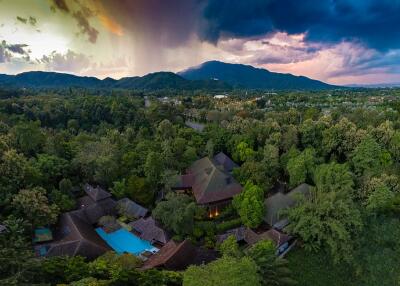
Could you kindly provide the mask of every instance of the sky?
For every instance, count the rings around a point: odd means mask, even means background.
[[[119,78],[129,76],[140,76],[151,72],[164,71],[176,72],[209,60],[219,60],[225,62],[247,64],[272,71],[306,76],[334,84],[400,83],[400,0],[181,0],[0,0],[0,73],[14,74],[32,70],[55,71],[87,76]]]

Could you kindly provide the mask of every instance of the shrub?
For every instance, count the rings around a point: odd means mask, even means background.
[[[216,226],[216,229],[218,233],[222,233],[230,229],[232,229],[236,227],[238,227],[242,224],[241,219],[242,218],[237,218],[235,219],[234,219],[227,221],[221,223]]]

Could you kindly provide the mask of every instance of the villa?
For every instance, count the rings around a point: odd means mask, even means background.
[[[251,246],[262,240],[268,240],[272,241],[276,248],[276,254],[279,255],[286,253],[289,248],[295,241],[295,239],[288,235],[280,231],[274,229],[270,229],[261,233],[257,233],[249,228],[242,226],[237,228],[230,230],[225,233],[221,235],[217,236],[217,242],[221,243],[225,240],[230,236],[234,236],[237,242],[247,244],[247,246]]]
[[[145,208],[133,201],[127,198],[124,198],[117,201],[117,208],[120,213],[128,217],[129,218],[140,218],[145,217],[148,213],[148,209]]]
[[[289,222],[286,217],[286,216],[282,214],[283,210],[293,207],[297,202],[297,196],[302,195],[309,195],[311,186],[307,184],[303,183],[286,194],[282,192],[278,192],[265,200],[266,213],[264,219],[264,221],[272,227],[278,230],[281,230],[289,224]]]
[[[192,263],[196,255],[196,249],[189,240],[185,240],[182,242],[175,242],[174,240],[170,240],[167,244],[160,249],[160,251],[152,256],[147,260],[145,262],[142,269],[161,268],[172,270],[182,270]]]
[[[116,202],[112,197],[110,193],[98,186],[96,187],[87,184],[83,187],[86,195],[78,199],[78,209],[65,213],[61,215],[57,226],[52,233],[50,229],[44,228],[35,230],[35,251],[38,256],[71,256],[80,255],[90,259],[94,259],[108,251],[113,250],[118,253],[131,253],[138,256],[143,252],[147,251],[151,253],[157,252],[160,249],[152,245],[155,243],[159,248],[168,242],[168,239],[161,228],[155,226],[155,222],[150,218],[145,220],[146,223],[142,232],[145,234],[141,237],[130,231],[128,226],[115,220],[116,228],[111,230],[107,227],[95,227],[98,225],[100,218],[107,216],[113,217],[118,213],[117,208],[123,209],[122,213],[131,219],[140,218],[139,221],[148,213],[147,209],[132,201],[126,198]]]
[[[144,240],[148,241],[152,244],[160,247],[164,246],[169,240],[169,236],[166,231],[161,228],[158,224],[151,216],[147,218],[142,218],[133,222],[129,223],[129,226],[131,226],[134,233],[139,237]]]
[[[61,215],[60,221],[54,235],[55,241],[43,244],[37,244],[35,247],[36,254],[39,256],[74,256],[78,255],[86,257],[89,259],[93,259],[101,255],[107,251],[112,250],[101,238],[95,231],[90,222],[82,214],[79,210],[66,213]]]
[[[193,194],[197,203],[198,204],[207,208],[209,217],[213,217],[218,216],[222,208],[230,203],[233,197],[242,191],[242,186],[232,177],[232,172],[237,166],[228,156],[221,152],[212,158],[206,157],[195,161],[187,170],[186,174],[181,176],[178,183],[174,188],[177,191]]]

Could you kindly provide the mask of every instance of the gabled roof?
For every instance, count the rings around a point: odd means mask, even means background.
[[[139,233],[139,237],[152,243],[154,242],[158,242],[164,244],[168,243],[168,236],[167,232],[160,227],[159,227],[157,223],[152,217],[147,217],[149,218],[142,218],[133,222],[129,223],[129,224],[133,229]]]
[[[216,162],[224,167],[224,171],[225,170],[229,172],[232,172],[233,169],[238,167],[238,165],[229,158],[225,153],[221,152],[214,156],[214,161],[216,161]]]
[[[84,189],[86,193],[92,200],[96,202],[107,198],[111,197],[111,194],[100,187],[99,186],[95,187],[92,186],[88,184],[87,183],[84,187]]]
[[[190,183],[197,203],[202,204],[206,204],[230,199],[242,191],[242,187],[232,176],[229,172],[225,170],[223,165],[206,157],[196,161],[191,165],[185,178],[186,182]]]
[[[143,269],[149,269],[159,267],[163,267],[167,269],[174,270],[181,270],[187,267],[192,261],[196,255],[196,248],[191,244],[189,240],[185,240],[179,243],[172,240],[170,240],[167,244],[162,247],[159,252],[150,257],[144,264]]]
[[[285,219],[285,217],[281,215],[281,211],[288,208],[293,207],[297,201],[296,196],[299,194],[307,195],[310,190],[310,185],[303,183],[297,187],[286,194],[279,192],[271,196],[265,200],[266,214],[263,220],[269,224],[269,225],[273,226],[281,220]]]
[[[60,224],[56,234],[57,240],[52,243],[47,245],[48,250],[45,256],[59,256],[66,255],[71,256],[80,255],[88,258],[93,259],[101,255],[107,251],[111,250],[95,231],[91,224],[82,217],[80,211],[72,211],[62,215],[60,219]]]
[[[289,236],[286,234],[274,229],[271,229],[259,235],[260,239],[267,239],[273,241],[276,247],[278,247],[287,242],[290,240],[290,236]]]
[[[97,223],[99,219],[103,216],[108,215],[112,215],[114,212],[116,206],[116,202],[111,198],[106,198],[102,200],[95,202],[93,200],[91,204],[90,202],[91,198],[87,196],[85,196],[79,200],[80,205],[80,209],[76,211],[80,213],[79,215],[85,217],[83,218],[92,224]],[[82,203],[87,200],[85,199],[87,198],[88,199],[86,203]]]
[[[217,236],[217,242],[220,243],[221,243],[225,240],[230,236],[234,236],[235,237],[237,242],[239,242],[245,240],[246,228],[247,227],[242,226],[241,227],[235,228],[227,231],[223,234]]]
[[[139,218],[144,217],[148,213],[148,209],[145,208],[133,201],[127,198],[123,198],[117,202],[117,208],[130,217]]]

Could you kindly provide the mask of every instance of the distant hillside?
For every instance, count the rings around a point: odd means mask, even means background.
[[[176,74],[171,72],[159,72],[148,74],[142,77],[128,77],[117,80],[111,78],[107,78],[103,80],[98,79],[94,77],[82,77],[68,74],[49,72],[27,72],[13,76],[0,74],[0,85],[7,86],[21,87],[38,88],[63,88],[70,87],[93,88],[116,88],[125,89],[148,90],[177,89],[175,90],[230,90],[231,86],[223,82],[219,82],[210,80],[187,80]]]
[[[236,88],[261,89],[275,89],[279,90],[288,89],[312,89],[316,90],[321,89],[331,89],[336,87],[334,86],[302,76],[296,76],[289,74],[276,73],[263,69],[256,68],[248,65],[223,63],[218,61],[210,61],[178,73],[180,75],[184,78],[190,80],[203,80],[210,79],[223,81],[231,85]]]
[[[0,84],[4,84],[16,86],[21,87],[58,87],[85,87],[87,88],[101,86],[102,81],[94,77],[84,77],[61,73],[49,72],[44,72],[37,71],[33,72],[27,72],[19,74],[14,76],[6,75],[0,75]]]
[[[65,88],[70,87],[93,88],[113,88],[143,90],[160,90],[164,89],[181,90],[192,90],[227,91],[233,88],[262,89],[274,89],[278,90],[291,89],[301,90],[302,89],[311,89],[315,90],[336,88],[337,87],[304,77],[270,72],[264,69],[260,69],[245,65],[235,64],[229,64],[216,61],[212,61],[176,74],[171,72],[161,72],[151,73],[141,77],[128,77],[117,80],[111,78],[107,78],[103,80],[93,77],[84,77],[61,73],[51,72],[42,72],[38,71],[21,73],[17,75],[4,75],[0,74],[0,86],[15,87],[42,88]]]

